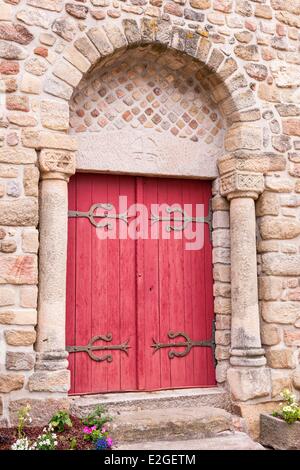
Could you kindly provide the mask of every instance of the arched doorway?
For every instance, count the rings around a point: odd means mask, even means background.
[[[95,71],[82,83],[71,103],[71,126],[81,142],[78,162],[79,170],[69,183],[69,236],[67,302],[67,341],[71,374],[71,393],[89,393],[124,390],[150,390],[170,388],[209,386],[215,384],[214,363],[212,270],[211,245],[211,181],[216,175],[216,159],[223,151],[224,124],[220,113],[201,85],[199,65],[178,54],[158,51],[150,47],[130,51]],[[121,239],[118,230],[117,237],[104,240],[99,231],[107,230],[111,221],[128,226],[138,213],[122,211],[119,204],[120,196],[127,198],[128,205],[137,204],[146,207],[148,235],[154,225],[161,226],[155,238]],[[203,238],[200,248],[187,250],[182,235],[186,226],[192,231],[197,231],[196,225],[201,226]],[[98,204],[98,218],[91,218],[94,204]],[[161,213],[153,213],[153,206],[165,205]],[[202,215],[197,217],[197,206],[202,206]],[[170,234],[168,240],[162,232]]]

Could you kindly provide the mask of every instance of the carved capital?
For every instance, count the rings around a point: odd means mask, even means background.
[[[76,166],[75,153],[70,151],[49,149],[43,149],[40,153],[39,162],[39,166],[41,173],[42,179],[60,179],[68,181],[70,177],[74,174],[76,170]]]
[[[250,197],[256,200],[261,192],[262,193],[264,189],[264,177],[261,173],[244,172],[235,170],[231,172],[224,175],[220,178],[220,188],[222,196],[226,196],[229,200],[234,198],[241,197]]]

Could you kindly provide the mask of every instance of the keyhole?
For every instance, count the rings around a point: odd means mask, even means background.
[[[150,293],[153,289],[153,286],[152,285],[149,289]]]

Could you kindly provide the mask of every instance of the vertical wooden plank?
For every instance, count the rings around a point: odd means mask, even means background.
[[[194,254],[192,250],[187,250],[187,245],[190,241],[185,237],[183,237],[184,279],[184,283],[183,290],[184,294],[185,330],[191,339],[194,333],[193,320],[193,297],[194,293],[192,288],[193,286],[193,278],[197,274],[193,272],[193,260]],[[186,358],[186,386],[195,386],[194,373],[195,366],[194,361],[194,351],[192,350]],[[193,183],[188,180],[183,182],[183,205],[193,205],[194,202],[191,187]],[[187,215],[194,216],[193,208],[191,208]],[[183,210],[187,211],[188,207],[183,206]],[[194,224],[188,227],[193,228]]]
[[[169,267],[170,265],[169,276],[170,282],[168,295],[170,306],[170,329],[176,332],[181,332],[185,330],[184,315],[184,284],[182,238],[183,232],[178,232],[180,238],[177,239],[177,232],[173,230],[169,242]],[[186,358],[175,358],[170,361],[171,367],[171,386],[174,388],[185,386],[186,380],[186,372],[185,368]],[[171,205],[182,207],[182,186],[183,182],[179,180],[165,180],[168,185],[168,204]],[[182,222],[173,222],[174,226],[180,226]],[[183,348],[176,347],[176,351],[179,352],[183,351]],[[174,214],[174,217],[178,218],[178,214]],[[182,341],[181,337],[175,341]]]
[[[199,250],[194,250],[191,255],[193,258],[193,270],[192,275],[194,280],[193,285],[193,335],[193,340],[203,340],[207,339],[206,334],[206,323],[205,300],[206,296],[205,287],[205,269],[206,271],[204,252],[204,246]],[[204,347],[196,347],[193,352],[194,354],[194,377],[195,385],[201,386],[206,385],[206,353]],[[192,185],[193,205],[199,204],[203,204],[202,182],[197,182]]]
[[[107,248],[108,242],[98,237],[104,229],[92,227],[92,253],[91,266],[86,266],[86,269],[91,269],[92,283],[92,288],[91,292],[92,302],[92,336],[106,335],[108,331],[107,291],[107,269],[108,261]],[[92,361],[88,358],[91,362],[92,374],[92,384],[90,392],[103,392],[108,391],[109,387],[108,382],[108,370],[109,364],[106,362],[100,362]],[[91,176],[92,203],[99,203],[107,201],[107,182],[105,176],[96,174]],[[106,353],[99,351],[94,354],[101,356]],[[106,344],[102,341],[95,344]]]
[[[91,338],[92,330],[91,325],[92,321],[91,300],[91,270],[86,268],[91,266],[92,261],[91,244],[91,235],[92,227],[88,219],[77,218],[76,271],[76,345],[86,345]],[[75,353],[75,393],[83,393],[91,389],[91,372],[92,366],[90,360],[85,352]],[[89,211],[91,204],[91,175],[85,174],[78,177],[77,186],[77,210],[85,211]]]
[[[168,338],[167,335],[171,328],[170,323],[170,312],[169,295],[170,289],[169,272],[170,268],[169,257],[169,239],[163,239],[163,232],[166,228],[167,224],[158,221],[156,224],[159,231],[159,239],[158,243],[159,255],[159,264],[158,268],[159,272],[159,337],[155,338],[161,342],[168,342]],[[171,387],[171,362],[168,356],[168,351],[164,350],[160,350],[154,354],[160,354],[161,386],[161,387],[166,389]],[[168,199],[168,185],[158,179],[158,204],[165,204]],[[162,215],[160,212],[154,215]]]
[[[107,333],[112,333],[113,337],[112,344],[121,344],[122,340],[120,329],[120,242],[118,238],[108,240],[107,288],[107,311],[108,329]],[[120,385],[121,381],[120,376],[121,372],[120,361],[120,356],[121,352],[117,351],[112,351],[113,361],[108,364],[108,386],[111,391],[120,390]],[[108,189],[107,203],[113,204],[113,205],[118,211],[119,193],[119,176],[105,175]]]
[[[76,318],[75,320],[76,313],[76,219],[72,219],[68,218],[68,240],[67,263],[67,273],[66,296],[66,345],[75,345],[76,337]],[[74,175],[71,179],[68,186],[68,204],[70,210],[76,210],[76,187],[77,175]],[[75,371],[75,359],[74,354],[70,354],[68,359],[69,363],[69,368],[71,372],[71,387],[69,393],[74,393]]]
[[[212,248],[209,229],[207,223],[205,226],[205,245],[204,249],[205,263],[205,280],[206,302],[205,310],[206,312],[206,330],[207,338],[212,338],[212,326],[214,318],[214,306],[213,289]],[[207,348],[207,364],[206,368],[207,376],[207,385],[215,385],[216,383],[213,351]],[[210,182],[203,182],[203,190],[205,202],[205,215],[209,215],[209,205],[212,195],[211,186]]]
[[[145,294],[144,290],[145,286],[144,275],[145,270],[144,251],[144,240],[138,238],[136,241],[136,305],[137,333],[137,374],[138,390],[145,390],[146,386],[146,363],[144,351],[145,351],[145,324],[146,326],[145,317]],[[136,202],[139,204],[144,202],[144,188],[143,179],[137,176],[136,181]]]
[[[155,353],[152,347],[153,339],[159,338],[159,294],[158,271],[158,240],[149,238],[144,241],[144,272],[143,276],[144,282],[144,298],[145,320],[145,345],[144,349],[146,369],[146,388],[150,390],[160,388],[161,379],[160,374],[160,357],[159,353]],[[153,178],[146,178],[143,180],[144,188],[144,203],[148,210],[149,218],[151,214],[151,204],[157,203],[157,179]],[[149,220],[149,228],[151,225],[151,220]]]
[[[122,343],[129,340],[129,351],[127,356],[124,352],[119,352],[120,358],[120,390],[135,390],[137,387],[137,335],[136,302],[136,256],[135,249],[136,241],[129,238],[124,240],[120,239],[120,331],[120,339]],[[128,209],[135,203],[136,193],[136,182],[134,177],[120,177],[120,196],[127,196]],[[126,224],[121,219],[117,225]],[[127,220],[132,223],[132,217]]]

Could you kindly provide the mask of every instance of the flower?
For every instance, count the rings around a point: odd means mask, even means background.
[[[110,449],[113,445],[113,441],[112,438],[108,437],[107,438],[107,443]]]
[[[104,450],[109,449],[109,446],[106,439],[98,439],[96,442],[96,450]]]
[[[94,431],[97,429],[96,425],[95,425],[91,427],[85,426],[83,430],[84,434],[88,434],[89,435]]]

